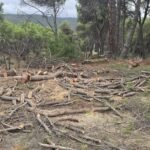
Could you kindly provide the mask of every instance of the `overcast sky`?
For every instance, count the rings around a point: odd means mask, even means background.
[[[3,2],[4,3],[3,10],[4,8],[4,13],[14,14],[18,13],[22,11],[28,13],[33,13],[38,12],[35,9],[27,7],[21,6],[20,5],[20,0],[0,0],[0,2]],[[76,0],[66,0],[66,4],[64,5],[62,10],[61,11],[59,16],[62,17],[75,17],[77,16],[76,7]]]

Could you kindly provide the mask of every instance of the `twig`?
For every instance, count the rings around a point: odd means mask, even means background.
[[[37,143],[41,146],[47,148],[57,149],[62,150],[76,150],[71,148],[70,148],[57,145],[53,145],[41,143]]]
[[[40,114],[37,114],[37,118],[38,122],[42,125],[42,127],[45,129],[46,133],[47,131],[50,136],[51,132],[48,127],[42,120]]]
[[[10,112],[8,116],[7,115],[6,120],[10,118],[11,118],[12,115],[21,108],[25,106],[27,103],[28,102],[24,102],[24,103],[20,105]]]
[[[25,128],[26,127],[32,126],[32,124],[23,124],[17,127],[11,126],[8,128],[0,130],[0,133],[7,132],[16,132],[21,130]]]
[[[115,112],[119,117],[123,118],[122,114],[117,110],[110,104],[106,101],[103,101],[95,97],[94,98],[95,100],[105,104],[105,105]]]

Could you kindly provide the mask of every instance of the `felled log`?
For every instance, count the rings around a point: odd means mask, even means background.
[[[4,96],[0,96],[0,99],[4,101],[9,101],[14,102],[12,101],[20,102],[20,98],[18,97]],[[35,105],[31,100],[27,99],[25,99],[25,102],[27,102],[29,106],[34,107],[35,107]]]
[[[70,148],[57,145],[52,144],[52,145],[49,144],[39,143],[40,146],[47,148],[55,149],[64,150],[76,150],[71,148]]]
[[[7,132],[15,132],[25,129],[27,127],[32,127],[34,125],[30,124],[22,124],[18,126],[13,127],[15,126],[11,126],[8,128],[2,129],[1,128],[0,133]]]
[[[17,97],[4,96],[0,96],[0,99],[6,101],[15,101],[13,100],[18,101],[19,101]]]
[[[123,97],[130,97],[135,95],[137,93],[135,92],[127,92],[129,93],[123,94]]]
[[[146,82],[146,80],[144,80],[140,82],[137,86],[138,87],[143,86]]]
[[[98,89],[94,91],[96,92],[95,93],[107,94],[111,94],[111,90],[107,89]]]
[[[56,77],[56,78],[63,73],[59,71],[60,72],[53,73],[55,74],[47,75],[39,75],[31,76],[29,80],[30,81],[39,81],[52,79]]]
[[[1,71],[0,73],[0,77],[14,76],[18,75],[17,74],[17,71],[14,69],[10,69],[12,70],[7,70],[4,72]]]
[[[25,83],[31,81],[33,82],[38,81],[46,80],[53,79],[56,77],[56,78],[61,74],[63,73],[61,72],[56,72],[56,73],[49,75],[38,75],[32,76],[28,73],[22,73],[22,75],[20,76],[6,77],[1,78],[3,79],[10,80],[14,79],[20,81],[21,83]]]
[[[110,110],[110,107],[93,108],[92,110],[90,109],[83,109],[73,110],[69,109],[65,110],[59,112],[58,110],[54,111],[43,110],[39,109],[34,109],[31,107],[32,108],[28,108],[28,110],[35,113],[40,113],[38,114],[50,117],[57,117],[61,116],[70,115],[82,114],[87,113],[92,111],[93,112],[99,112],[103,113]]]
[[[146,75],[150,75],[150,72],[148,71],[141,71],[141,73]]]
[[[85,131],[77,127],[73,126],[70,124],[64,124],[56,122],[54,124],[57,126],[59,126],[70,130],[78,133],[83,134],[85,133]]]
[[[91,59],[85,60],[81,63],[84,64],[88,64],[99,63],[103,63],[108,62],[110,61],[106,58],[101,58],[103,59]]]
[[[79,123],[79,120],[76,118],[71,118],[73,117],[69,118],[68,117],[66,118],[61,118],[56,121],[59,122],[64,122],[65,121],[70,122]]]
[[[49,135],[51,135],[51,131],[45,123],[41,118],[40,114],[37,114],[37,119],[38,121]]]
[[[101,100],[98,98],[94,97],[95,100],[99,102],[104,103],[109,109],[113,110],[115,114],[122,118],[123,118],[122,114],[117,110],[116,111],[116,107],[115,109],[111,104],[106,101]]]
[[[64,106],[70,105],[76,102],[76,100],[72,101],[69,101],[68,100],[64,101],[60,102],[61,101],[48,102],[37,104],[38,107],[46,107],[46,106],[50,107],[51,105],[51,107]]]

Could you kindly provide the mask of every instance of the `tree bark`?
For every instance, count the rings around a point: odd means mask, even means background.
[[[120,26],[121,12],[121,0],[117,0],[117,13],[116,26],[116,44],[117,52],[121,51],[120,50]]]
[[[134,54],[139,55],[139,56],[144,58],[145,57],[144,44],[143,29],[143,27],[145,23],[147,16],[149,12],[150,6],[149,7],[150,1],[150,0],[148,0],[144,3],[146,3],[145,12],[144,11],[144,15],[143,19],[140,12],[139,18],[139,22],[138,20],[139,27],[137,36],[136,43],[134,49]]]
[[[109,54],[110,56],[108,57],[115,57],[116,53],[116,1],[114,0],[109,0],[108,6],[109,10]]]
[[[54,2],[53,7],[53,13],[54,17],[53,15],[54,24],[55,38],[56,42],[57,40],[57,33],[58,33],[57,29],[58,31],[57,27],[58,29],[57,24],[57,10],[56,5],[54,0],[53,4]]]
[[[140,9],[141,4],[141,0],[137,0],[136,6],[135,7],[135,11],[133,21],[133,23],[127,37],[126,43],[124,45],[123,50],[121,54],[122,59],[123,58],[126,58],[128,55],[129,50],[130,52],[133,37],[134,35],[138,20]]]
[[[126,0],[123,0],[123,5],[122,3],[123,7],[123,11],[122,9],[123,13],[122,11],[123,15],[122,28],[122,35],[121,33],[122,37],[122,42],[121,43],[122,47],[121,48],[123,49],[125,41],[125,24],[127,16],[126,18],[127,14],[126,13]]]

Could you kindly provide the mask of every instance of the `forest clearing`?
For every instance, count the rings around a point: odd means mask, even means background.
[[[10,0],[0,0],[0,150],[150,150],[150,50],[150,0]]]
[[[99,150],[97,149],[133,150],[137,149],[144,150],[149,150],[150,144],[149,140],[150,136],[149,131],[150,127],[149,123],[150,109],[149,95],[150,87],[150,69],[149,65],[150,61],[141,62],[140,66],[134,68],[130,68],[128,63],[121,61],[115,61],[113,60],[109,62],[87,64],[75,63],[63,63],[51,66],[47,69],[30,69],[26,72],[19,70],[12,76],[7,76],[7,72],[0,79],[1,85],[0,94],[0,118],[1,122],[0,129],[1,149],[6,150],[20,150],[33,149],[42,150],[46,148],[61,149],[79,149],[84,150],[91,149]]]

